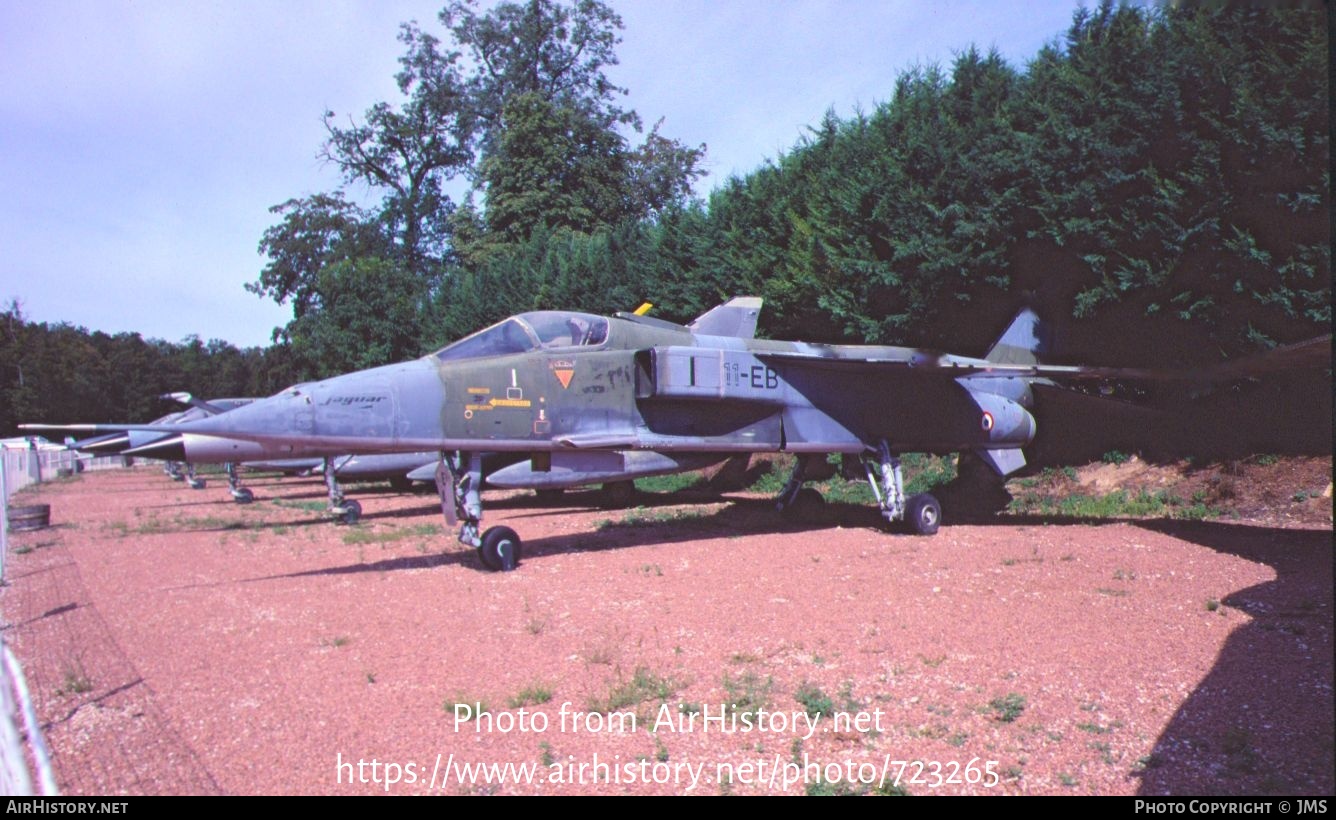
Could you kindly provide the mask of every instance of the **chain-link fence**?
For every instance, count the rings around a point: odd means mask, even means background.
[[[0,643],[0,794],[19,795],[34,795],[34,778],[41,794],[55,796],[58,792],[47,746],[38,724],[21,666],[8,647]],[[11,495],[32,484],[65,478],[87,470],[111,469],[125,466],[121,456],[89,458],[67,449],[44,449],[33,446],[25,448],[6,447],[0,450],[0,585],[4,584],[6,558],[8,554],[9,512]]]

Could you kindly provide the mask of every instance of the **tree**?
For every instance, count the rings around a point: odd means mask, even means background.
[[[438,39],[410,23],[402,25],[399,39],[408,47],[395,81],[407,101],[398,109],[382,101],[368,110],[362,123],[351,121],[347,127],[335,126],[335,112],[326,112],[324,120],[329,137],[319,156],[338,166],[346,181],[386,190],[380,219],[410,273],[429,279],[446,252],[451,203],[441,184],[467,170],[472,160],[473,112],[457,66],[458,52],[441,52]]]
[[[691,184],[703,174],[698,168],[705,146],[691,148],[661,135],[657,123],[640,147],[631,149],[621,129],[640,130],[639,115],[615,104],[616,97],[627,92],[609,81],[603,69],[617,62],[615,51],[623,21],[599,0],[579,0],[568,6],[549,0],[499,4],[483,16],[476,13],[471,2],[456,0],[440,14],[459,46],[467,49],[475,67],[467,82],[479,130],[480,161],[475,170],[475,184],[486,200],[481,242],[484,248],[523,242],[538,228],[565,228],[586,232],[627,220],[653,217],[690,196]],[[491,256],[485,249],[465,247],[464,258]]]
[[[440,13],[440,21],[451,31],[456,43],[468,50],[476,68],[466,83],[481,133],[480,142],[484,156],[493,150],[504,128],[505,109],[510,100],[530,94],[555,106],[578,112],[606,129],[618,124],[639,126],[638,116],[613,105],[612,100],[627,91],[610,83],[603,68],[617,64],[615,45],[621,41],[617,33],[623,26],[620,16],[600,0],[577,0],[569,7],[550,0],[500,3],[483,16],[475,13],[473,0],[454,0]]]
[[[421,340],[424,334],[422,321],[427,290],[422,280],[396,261],[371,257],[340,260],[322,268],[317,278],[317,295],[321,308],[296,319],[287,327],[287,335],[302,378],[320,378],[416,357],[421,353]]]
[[[258,249],[271,260],[262,270],[258,281],[245,285],[248,291],[273,298],[280,305],[291,299],[295,319],[319,308],[319,274],[325,267],[338,262],[386,254],[389,250],[389,245],[375,216],[346,201],[341,192],[289,200],[270,209],[271,213],[283,215],[283,221],[265,231]]]

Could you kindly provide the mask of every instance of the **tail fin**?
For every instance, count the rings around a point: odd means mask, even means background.
[[[736,297],[712,309],[699,317],[687,327],[694,333],[750,339],[754,337],[762,302],[762,297]]]
[[[1039,364],[1051,351],[1051,339],[1047,328],[1033,310],[1027,307],[1020,311],[985,356],[988,361],[996,363],[1015,364]]]

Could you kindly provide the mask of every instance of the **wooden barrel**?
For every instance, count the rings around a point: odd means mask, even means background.
[[[37,505],[10,507],[7,512],[8,522],[8,528],[10,532],[20,532],[44,529],[50,525],[50,504],[39,504]]]

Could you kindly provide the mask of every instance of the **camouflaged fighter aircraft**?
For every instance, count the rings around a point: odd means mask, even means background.
[[[902,452],[973,452],[1003,477],[1025,466],[1023,450],[1036,433],[1032,387],[1056,379],[1110,379],[1182,377],[1150,370],[1043,365],[1038,360],[1047,348],[1038,318],[1023,310],[983,359],[901,347],[829,345],[753,339],[761,299],[743,296],[718,307],[686,326],[627,312],[609,318],[580,312],[542,311],[516,315],[415,361],[370,369],[292,388],[234,411],[171,429],[252,442],[271,459],[348,453],[438,452],[434,474],[446,520],[490,569],[513,570],[521,556],[521,538],[508,526],[481,530],[483,453],[511,453],[523,460],[491,477],[500,485],[555,488],[688,469],[738,453],[790,452],[800,457],[778,500],[781,511],[801,500],[805,472],[834,452],[860,456],[884,518],[926,535],[938,531],[941,504],[928,493],[906,498],[898,455]]]

